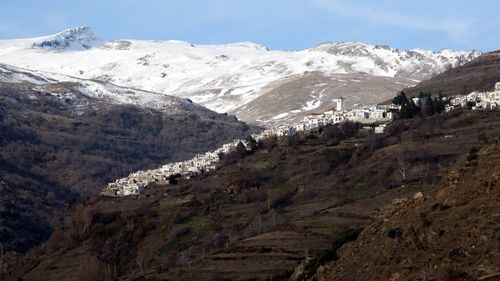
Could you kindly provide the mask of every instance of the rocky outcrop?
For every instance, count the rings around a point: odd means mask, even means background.
[[[339,251],[339,260],[317,271],[318,280],[498,280],[500,269],[500,261],[498,237],[500,194],[498,187],[500,176],[500,147],[498,143],[488,145],[478,152],[472,150],[463,166],[449,172],[447,179],[428,194],[417,193],[411,198],[398,199],[378,213],[363,231],[357,240],[342,247]]]
[[[88,49],[99,45],[103,43],[93,32],[91,28],[87,26],[82,26],[84,27],[79,27],[68,29],[52,36],[45,37],[41,38],[44,39],[39,42],[32,43],[32,48],[48,48],[61,50],[68,49]]]

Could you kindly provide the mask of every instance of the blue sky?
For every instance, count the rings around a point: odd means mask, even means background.
[[[372,1],[350,0],[128,0],[87,0],[83,1],[55,0],[42,1],[36,0],[0,1],[0,39],[40,36],[56,33],[70,27],[86,25],[91,26],[97,35],[106,39],[152,39],[163,40],[174,39],[188,41],[199,44],[211,44],[250,41],[265,45],[272,49],[296,50],[312,47],[322,42],[357,41],[374,44],[384,44],[403,49],[420,48],[436,50],[447,48],[457,50],[474,49],[484,51],[500,49],[500,0],[465,1],[461,0],[377,0]]]

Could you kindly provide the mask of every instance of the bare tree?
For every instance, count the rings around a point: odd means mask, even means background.
[[[3,245],[4,244],[0,243],[0,273],[2,273],[4,268],[4,250]]]
[[[266,202],[267,204],[267,208],[268,212],[270,212],[272,205],[272,201],[271,192],[268,188],[267,193],[267,198]]]
[[[275,226],[277,223],[277,217],[276,212],[273,208],[269,214],[271,218],[272,225]]]
[[[304,197],[305,188],[304,185],[300,185],[298,189],[297,193],[300,197]]]
[[[147,267],[147,255],[146,250],[141,244],[138,249],[137,251],[136,258],[135,260],[142,275],[143,273],[144,275],[145,270]]]
[[[398,170],[402,177],[402,180],[405,180],[407,175],[408,170],[410,167],[410,163],[402,157],[398,157],[397,160],[398,166]]]
[[[258,217],[258,233],[261,234],[262,234],[263,231],[262,222],[261,214],[259,212]]]
[[[132,216],[128,216],[126,220],[126,227],[128,231],[132,232],[135,228],[134,220]]]
[[[65,220],[65,225],[68,229],[70,235],[73,239],[77,239],[82,240],[87,235],[91,225],[94,212],[91,206],[85,206],[82,204],[76,204],[71,212],[69,217]]]

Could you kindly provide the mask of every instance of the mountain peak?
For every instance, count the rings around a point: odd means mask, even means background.
[[[378,56],[384,59],[395,56],[402,56],[417,57],[420,59],[430,58],[447,59],[458,59],[465,62],[474,59],[482,53],[474,50],[470,51],[455,51],[448,49],[444,49],[440,51],[425,50],[418,48],[408,50],[393,48],[387,45],[374,45],[353,41],[351,42],[341,42],[337,43],[331,42],[324,42],[309,50],[324,52],[334,55],[345,55],[355,57],[371,57]]]
[[[43,48],[56,49],[60,50],[67,49],[79,50],[84,49],[89,49],[96,46],[101,44],[102,40],[95,35],[91,27],[87,26],[81,26],[67,29],[59,33],[41,38],[39,38],[43,41],[33,43],[32,48]]]
[[[67,36],[72,35],[87,35],[94,36],[94,33],[91,27],[86,25],[82,26],[69,28],[63,31],[56,34],[57,35]]]

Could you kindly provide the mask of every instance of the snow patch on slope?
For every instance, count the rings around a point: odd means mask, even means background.
[[[132,105],[161,111],[170,114],[176,114],[185,112],[208,111],[203,107],[187,100],[162,94],[130,88],[122,87],[106,82],[87,80],[56,74],[30,70],[3,64],[0,64],[0,82],[7,83],[22,83],[31,85],[32,89],[44,94],[48,94],[63,99],[70,99],[81,107],[93,105],[88,102],[88,98],[99,101],[103,104],[112,105]]]
[[[384,46],[375,46],[356,42],[338,43],[326,43],[314,48],[301,51],[285,51],[269,50],[264,46],[249,42],[244,42],[221,45],[196,45],[188,42],[171,40],[164,41],[124,40],[100,42],[88,27],[68,30],[53,36],[30,39],[0,41],[0,62],[27,68],[63,74],[84,79],[94,79],[106,81],[113,84],[190,99],[218,112],[231,112],[263,95],[265,89],[270,83],[291,77],[317,72],[328,76],[343,74],[365,74],[383,77],[396,77],[419,81],[432,75],[443,71],[449,67],[462,64],[478,56],[479,52],[455,52],[448,50],[437,52],[418,50],[399,50]],[[52,44],[57,48],[32,48],[33,44],[41,42],[60,42]],[[69,46],[59,50],[58,46]],[[358,83],[355,81],[346,81],[346,83]],[[305,107],[315,107],[314,103]],[[66,49],[77,51],[67,52]]]

